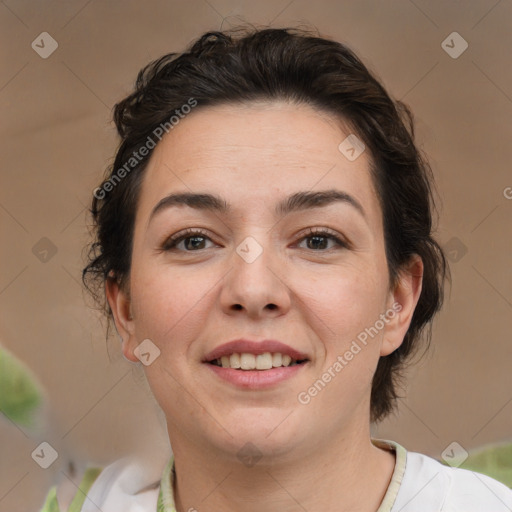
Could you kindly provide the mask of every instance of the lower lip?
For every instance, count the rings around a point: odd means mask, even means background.
[[[207,363],[204,363],[222,379],[241,388],[252,390],[256,390],[269,388],[296,375],[307,363],[298,364],[293,366],[285,367],[279,367],[266,370],[240,370],[229,368],[225,368]]]

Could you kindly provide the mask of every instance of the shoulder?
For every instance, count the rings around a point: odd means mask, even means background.
[[[104,512],[116,512],[121,509],[125,512],[148,510],[152,511],[156,509],[162,469],[159,465],[155,466],[134,458],[127,457],[119,460],[104,468],[87,495],[89,499],[85,504],[81,512],[97,512],[98,508]]]
[[[470,470],[447,466],[428,456],[414,452],[407,452],[405,472],[402,481],[393,509],[403,512],[410,512],[420,510],[438,512],[510,512],[512,508],[512,490],[502,483],[488,476]]]
[[[133,458],[126,457],[118,460],[103,468],[93,467],[88,468],[82,476],[80,484],[74,490],[74,496],[66,496],[65,484],[63,483],[50,489],[43,507],[40,512],[97,512],[99,508],[103,512],[117,512],[121,510],[125,512],[148,510],[152,511],[156,510],[162,467],[149,466]]]

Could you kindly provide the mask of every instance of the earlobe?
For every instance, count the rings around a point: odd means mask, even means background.
[[[388,311],[394,312],[385,330],[381,347],[381,356],[389,355],[401,345],[409,327],[422,290],[423,270],[423,263],[421,259],[418,255],[414,255],[410,260],[408,265],[401,270],[399,279],[390,295],[390,302]]]
[[[125,290],[123,290],[119,283],[113,276],[109,276],[105,282],[105,291],[108,302],[113,315],[116,329],[122,341],[122,349],[124,357],[129,361],[140,362],[133,352],[135,345],[133,318],[131,312],[131,302]]]

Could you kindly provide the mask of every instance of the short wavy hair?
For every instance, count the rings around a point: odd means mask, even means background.
[[[371,156],[371,173],[383,214],[386,254],[391,284],[396,283],[401,270],[415,253],[421,257],[424,267],[422,290],[408,330],[400,347],[387,356],[380,358],[372,382],[370,412],[371,422],[379,422],[395,408],[404,368],[418,345],[424,331],[427,348],[431,339],[431,321],[442,305],[444,284],[448,269],[443,251],[433,237],[432,213],[435,209],[432,172],[427,160],[414,143],[414,122],[410,109],[402,102],[391,98],[377,79],[346,45],[297,28],[275,29],[238,28],[230,31],[207,32],[194,41],[185,52],[167,54],[145,66],[138,74],[134,91],[114,106],[114,120],[121,140],[113,163],[93,197],[90,211],[93,221],[94,240],[89,247],[82,278],[86,287],[101,305],[110,322],[113,314],[106,300],[104,286],[107,279],[115,279],[126,291],[129,280],[135,216],[142,181],[152,150],[134,164],[114,186],[106,187],[115,175],[147,142],[156,129],[163,125],[192,98],[197,102],[196,108],[226,103],[237,104],[260,100],[285,100],[299,104],[307,104],[335,115],[363,141]]]

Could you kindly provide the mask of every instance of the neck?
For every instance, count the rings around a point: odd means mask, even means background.
[[[254,465],[248,466],[239,461],[234,462],[187,445],[184,450],[174,449],[176,476],[174,491],[177,512],[187,512],[191,511],[212,512],[220,510],[227,512],[244,510],[244,512],[295,512],[299,510],[319,510],[343,512],[376,512],[385,495],[395,466],[395,457],[393,453],[376,447],[371,443],[369,430],[362,435],[360,431],[357,436],[345,435],[332,443],[332,439],[318,443],[307,452],[302,453],[300,457],[283,461],[271,456],[262,458]],[[175,446],[186,446],[174,442]]]

